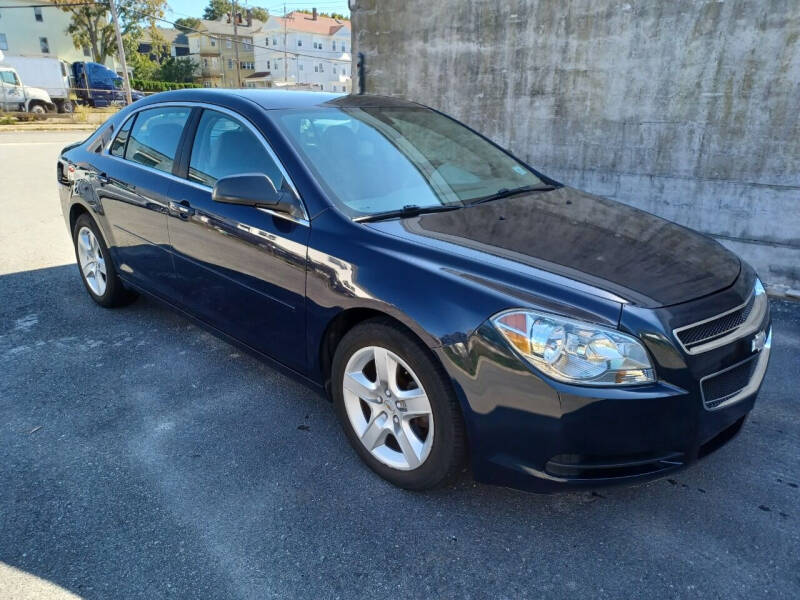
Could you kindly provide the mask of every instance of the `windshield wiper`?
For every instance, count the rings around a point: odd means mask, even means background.
[[[401,209],[383,212],[354,218],[353,220],[357,222],[370,222],[396,218],[406,218],[416,216],[420,214],[449,211],[458,209],[464,207],[461,205],[445,205],[427,206],[423,207],[416,205],[406,205]]]
[[[537,186],[532,186],[528,185],[515,188],[502,188],[495,193],[473,201],[468,205],[471,206],[515,195],[526,192],[541,192],[554,190],[557,187],[551,185]]]

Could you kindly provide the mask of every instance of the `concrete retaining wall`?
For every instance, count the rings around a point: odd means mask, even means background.
[[[546,173],[570,185],[634,205],[712,235],[750,261],[772,289],[800,288],[800,0],[627,0],[425,0],[352,0],[353,49],[366,55],[366,92],[407,97],[446,111],[509,148]]]

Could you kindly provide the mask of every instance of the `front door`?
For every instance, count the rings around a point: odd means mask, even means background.
[[[175,268],[185,307],[201,319],[250,346],[297,370],[305,370],[305,272],[309,226],[307,222],[288,219],[255,207],[218,203],[212,200],[212,187],[219,178],[241,173],[263,173],[270,177],[277,189],[292,189],[264,140],[244,120],[229,114],[212,110],[204,110],[199,120],[189,158],[189,167],[185,183],[173,183],[168,223],[170,242],[175,253]]]
[[[9,111],[15,111],[24,110],[25,97],[23,88],[15,72],[11,70],[0,70],[0,108]]]

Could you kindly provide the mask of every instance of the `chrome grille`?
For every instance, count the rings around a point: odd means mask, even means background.
[[[758,365],[757,359],[759,355],[755,355],[750,358],[730,368],[702,380],[701,389],[704,406],[710,410],[716,408],[748,386]]]
[[[687,350],[732,332],[746,322],[753,308],[755,301],[755,296],[751,296],[748,302],[742,307],[707,321],[676,332],[677,337]]]

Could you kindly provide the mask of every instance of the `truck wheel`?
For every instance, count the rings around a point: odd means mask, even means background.
[[[32,105],[31,105],[29,109],[29,112],[36,114],[46,114],[47,112],[46,107],[41,104],[37,103]]]
[[[66,100],[59,104],[59,112],[64,113],[71,114],[75,111],[75,106],[71,100]]]

